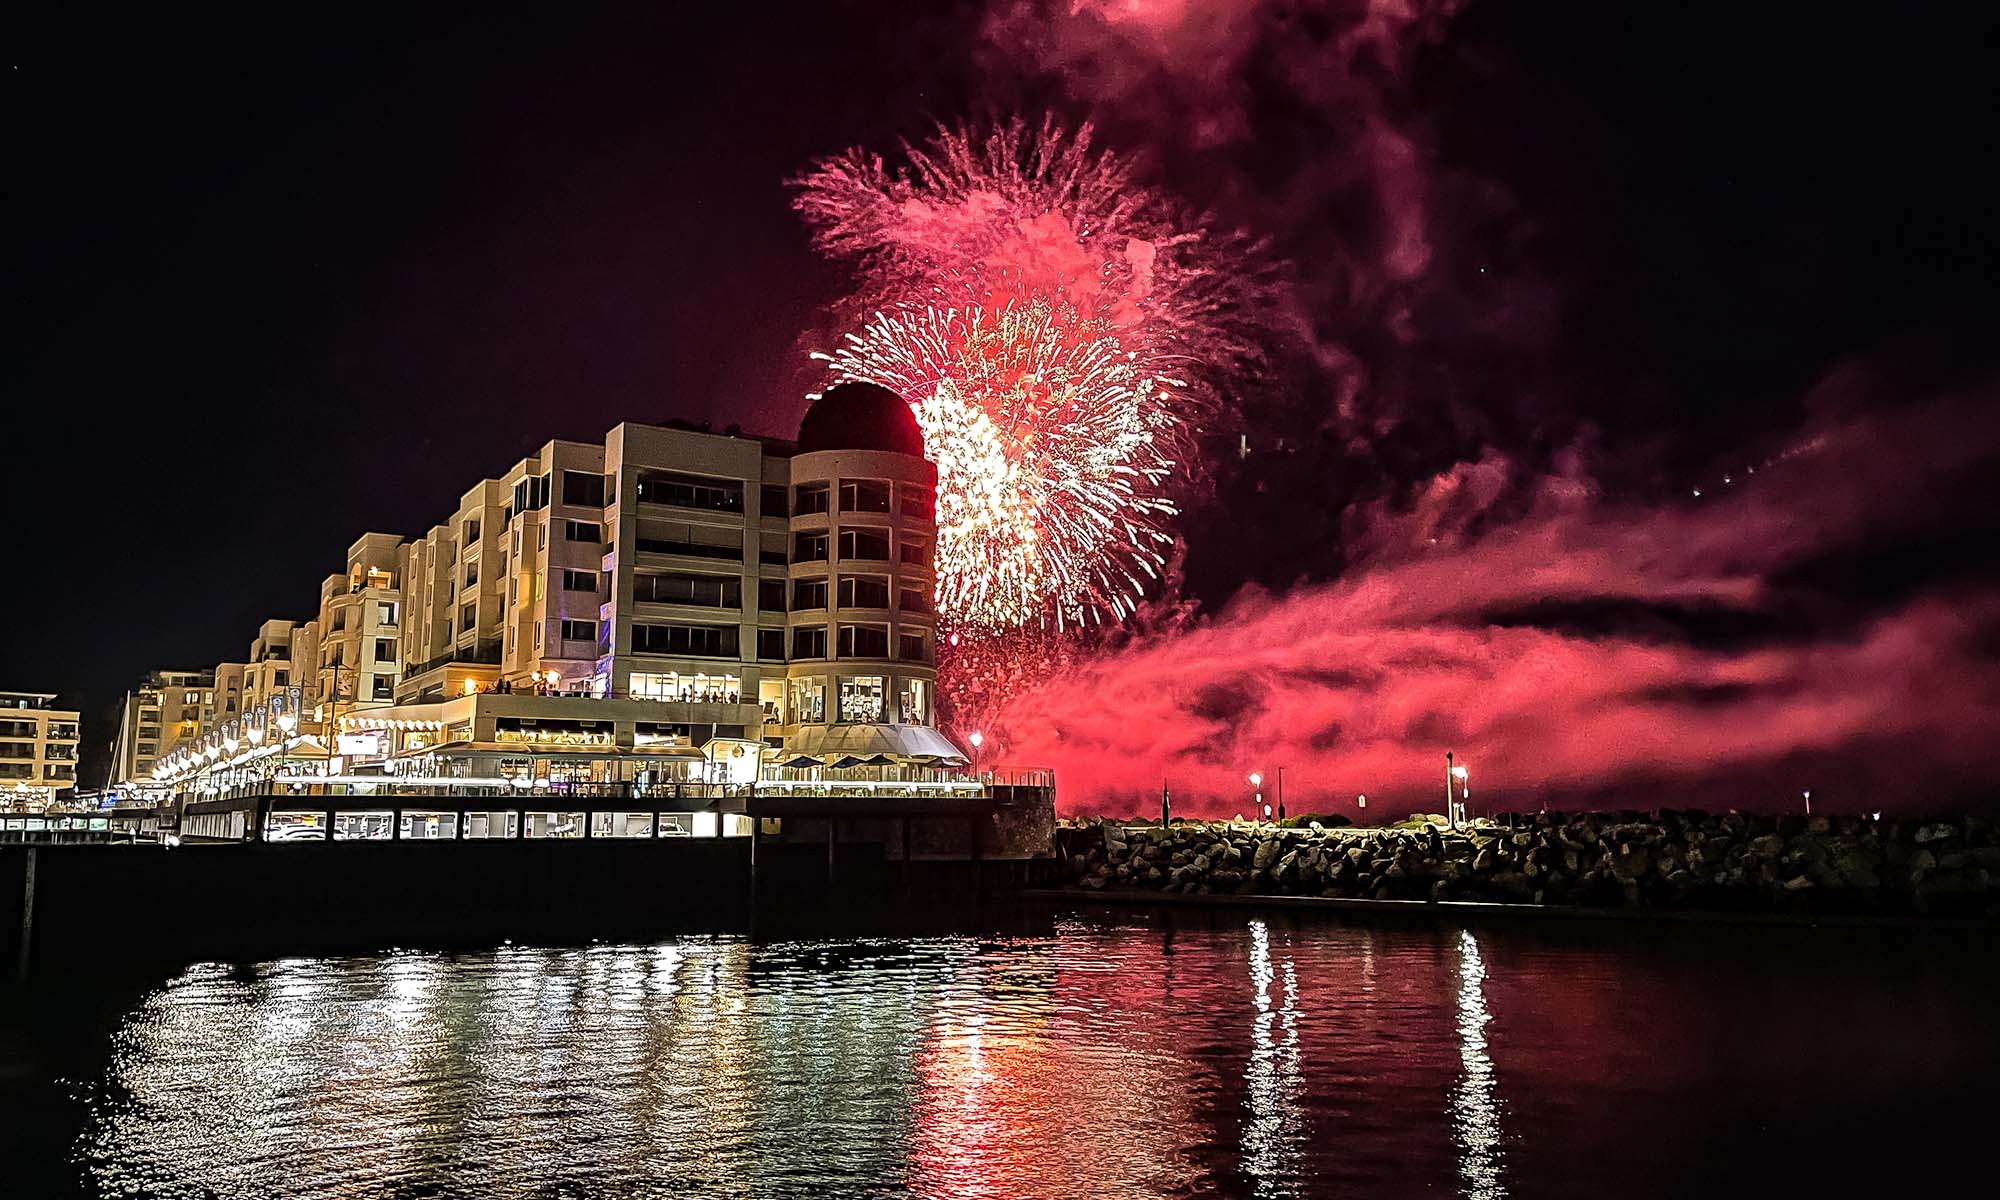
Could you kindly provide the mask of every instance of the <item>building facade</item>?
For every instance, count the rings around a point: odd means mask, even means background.
[[[68,802],[75,792],[80,713],[54,707],[55,693],[0,692],[0,805],[14,811],[39,812]]]
[[[322,585],[319,610],[304,641],[310,642],[310,656],[303,655],[295,644],[293,659],[312,663],[311,676],[302,682],[306,703],[345,710],[391,704],[401,671],[401,616],[403,598],[398,575],[404,540],[391,534],[367,533],[349,547],[345,574],[327,576]]]
[[[787,763],[923,770],[965,759],[935,728],[935,475],[908,404],[872,384],[844,384],[814,403],[795,442],[672,426],[621,423],[599,443],[555,441],[462,494],[457,509],[419,538],[367,534],[350,548],[348,574],[327,579],[314,621],[265,623],[241,672],[241,712],[276,719],[287,686],[308,689],[284,741],[304,745],[302,771],[535,778],[558,783],[757,782]],[[259,770],[288,770],[273,745],[221,738],[180,765],[256,760]],[[216,669],[217,696],[229,700],[229,664]]]
[[[111,782],[114,787],[151,782],[155,763],[181,745],[190,742],[214,726],[216,715],[215,677],[213,672],[154,670],[125,696],[113,757]]]

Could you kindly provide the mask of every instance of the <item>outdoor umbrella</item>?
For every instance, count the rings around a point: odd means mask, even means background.
[[[785,769],[797,769],[818,767],[822,764],[819,759],[805,755],[800,755],[780,764]]]

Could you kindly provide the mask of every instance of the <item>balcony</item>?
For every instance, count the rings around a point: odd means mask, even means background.
[[[744,558],[741,545],[719,545],[676,540],[636,538],[636,547],[640,552],[673,555],[739,562]]]
[[[478,641],[471,651],[452,651],[415,666],[406,672],[406,676],[418,676],[448,665],[457,664],[497,666],[501,663],[501,642],[497,638]]]

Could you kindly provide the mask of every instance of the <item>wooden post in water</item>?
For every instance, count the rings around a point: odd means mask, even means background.
[[[24,863],[23,906],[20,931],[17,970],[17,980],[24,983],[28,976],[31,952],[36,886],[37,860],[37,850],[33,845],[26,847]]]
[[[911,871],[910,862],[912,850],[911,817],[906,814],[900,820],[901,848],[901,862],[900,866],[902,899],[907,904],[911,898]]]

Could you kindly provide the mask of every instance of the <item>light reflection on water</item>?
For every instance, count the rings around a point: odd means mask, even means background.
[[[1501,1126],[1494,1067],[1487,1050],[1486,1027],[1491,1019],[1484,1000],[1485,969],[1476,938],[1469,929],[1459,933],[1459,980],[1457,1022],[1462,1072],[1453,1094],[1453,1110],[1464,1194],[1474,1200],[1495,1200],[1506,1195],[1501,1168]]]
[[[1680,1194],[1706,1181],[1688,1140],[1716,1140],[1715,1118],[1689,1117],[1725,1085],[1737,1104],[1796,1105],[1791,1083],[1773,1068],[1766,1096],[1737,1042],[1704,1050],[1702,1003],[1796,985],[1825,997],[1826,971],[1768,956],[1540,941],[1541,935],[1229,920],[1188,923],[1146,916],[1062,921],[1050,935],[752,942],[702,937],[663,945],[315,959],[190,968],[139,1002],[119,1028],[105,1075],[78,1088],[90,1116],[75,1153],[96,1193],[169,1196],[724,1196],[910,1194],[923,1196],[1428,1195]],[[1915,1010],[1950,1025],[1981,1008],[1980,989],[1934,979]],[[1643,1112],[1669,1155],[1643,1171],[1630,1169],[1626,1117]],[[1671,1070],[1635,1072],[1659,1040],[1679,1043]],[[1881,1004],[1908,1014],[1910,995],[1881,995]],[[1748,1044],[1796,1052],[1768,1034]],[[1911,1069],[1900,1052],[1878,1075]]]

